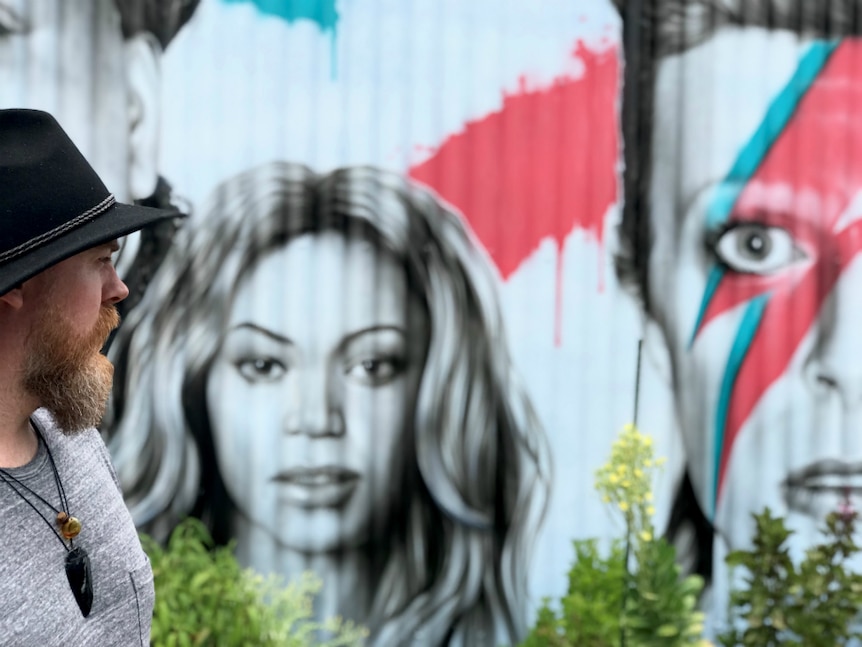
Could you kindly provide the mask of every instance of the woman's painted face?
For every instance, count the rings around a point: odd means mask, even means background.
[[[791,33],[727,27],[701,46],[660,63],[657,80],[651,204],[655,241],[650,255],[651,312],[667,338],[674,366],[677,405],[685,437],[691,476],[701,506],[733,548],[748,545],[752,530],[751,514],[769,506],[775,513],[787,516],[800,546],[811,542],[826,513],[837,509],[849,493],[858,509],[862,487],[862,337],[862,125],[856,116],[862,93],[860,40],[839,42],[801,40]]]
[[[405,495],[401,490],[403,470],[413,460],[406,455],[427,337],[424,308],[408,291],[405,269],[394,257],[366,242],[332,232],[303,236],[261,258],[239,285],[229,315],[224,343],[212,365],[207,388],[207,402],[219,467],[230,496],[241,513],[286,546],[304,552],[319,552],[358,546],[385,529],[394,501]]]

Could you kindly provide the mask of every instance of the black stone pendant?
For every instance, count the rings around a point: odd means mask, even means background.
[[[71,589],[83,616],[87,617],[91,610],[93,598],[93,591],[89,558],[85,550],[81,547],[77,547],[67,553],[65,564],[65,568]]]

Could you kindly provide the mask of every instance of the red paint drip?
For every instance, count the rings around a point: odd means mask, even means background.
[[[584,230],[602,249],[604,220],[609,208],[617,201],[618,125],[617,121],[618,57],[616,49],[592,50],[578,40],[571,55],[582,63],[583,73],[576,78],[566,75],[557,78],[547,87],[528,90],[526,78],[521,77],[519,91],[504,95],[502,109],[467,123],[461,132],[449,136],[430,158],[410,169],[410,176],[427,185],[462,212],[506,281],[546,238],[553,238],[561,256],[565,240],[576,227]],[[557,267],[555,343],[561,343],[562,259]]]
[[[771,293],[759,327],[740,368],[731,399],[719,469],[719,493],[721,497],[731,453],[740,430],[769,387],[785,373],[802,340],[815,323],[825,300],[862,247],[862,221],[853,221],[845,227],[840,219],[862,188],[862,125],[856,117],[862,98],[862,85],[857,78],[862,60],[862,40],[846,40],[838,47],[800,104],[794,116],[740,196],[731,220],[783,227],[807,256],[807,261],[770,277],[727,273],[705,315],[704,324],[757,295]]]

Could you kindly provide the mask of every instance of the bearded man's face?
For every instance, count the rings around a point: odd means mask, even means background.
[[[27,362],[24,369],[23,384],[28,393],[37,398],[40,405],[52,413],[61,429],[67,433],[75,433],[98,425],[104,415],[113,380],[113,366],[100,351],[111,332],[119,323],[118,313],[114,305],[102,305],[96,325],[86,334],[78,334],[68,320],[56,309],[47,309],[35,325],[28,339],[29,349]]]

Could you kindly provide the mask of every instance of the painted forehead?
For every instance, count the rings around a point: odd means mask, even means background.
[[[305,234],[262,256],[240,282],[231,310],[231,324],[253,314],[261,323],[274,327],[283,325],[286,320],[304,325],[342,325],[348,322],[359,327],[385,323],[404,324],[408,299],[407,277],[404,267],[392,254],[363,239],[334,232]],[[321,318],[320,312],[331,315]]]
[[[753,219],[763,212],[776,212],[790,220],[801,220],[820,229],[833,230],[862,186],[862,123],[855,115],[862,99],[862,41],[854,39],[837,42],[819,41],[811,44],[800,60],[794,75],[771,103],[761,124],[740,152],[736,162],[722,183],[725,199],[715,196],[709,219],[719,222],[729,219]]]
[[[675,213],[678,219],[685,215],[683,209],[704,191],[724,180],[738,158],[740,151],[758,130],[773,101],[789,83],[810,43],[801,41],[795,34],[754,28],[722,28],[708,41],[684,53],[663,59],[658,65],[654,98],[653,185],[659,191],[673,191],[679,199]]]
[[[115,31],[119,39],[121,35],[121,15],[114,0],[0,0],[0,24],[14,34],[34,34],[48,26],[55,26],[58,32],[84,31],[89,33],[95,29]]]

